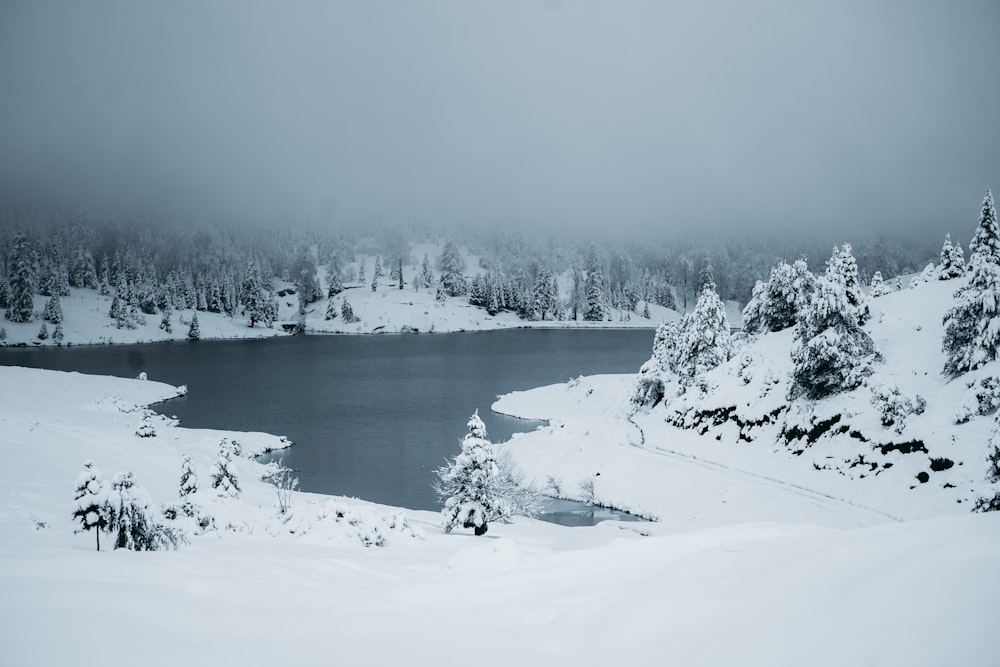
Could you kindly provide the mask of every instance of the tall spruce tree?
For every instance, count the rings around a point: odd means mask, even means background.
[[[441,273],[439,283],[445,295],[454,297],[466,294],[468,289],[464,276],[465,262],[454,240],[449,239],[444,246],[440,260],[440,269]]]
[[[968,282],[960,287],[954,294],[955,303],[944,316],[944,333],[942,345],[946,357],[944,372],[949,375],[957,375],[977,368],[997,358],[1000,345],[1000,250],[1000,235],[991,191],[987,190],[981,207],[980,220],[973,239],[970,243],[969,274]]]
[[[862,289],[857,264],[852,252],[851,244],[845,243],[839,248],[835,247],[828,263],[826,275],[828,279],[838,283],[843,287],[843,291],[847,302],[855,311],[858,324],[864,324],[870,317],[870,310],[867,298]]]
[[[36,275],[34,250],[26,235],[18,232],[14,237],[11,250],[8,256],[8,274],[7,281],[9,290],[8,305],[6,316],[10,321],[18,323],[31,321],[33,317],[33,292]]]

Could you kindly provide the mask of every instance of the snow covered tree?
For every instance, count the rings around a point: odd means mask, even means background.
[[[872,277],[869,290],[871,298],[877,298],[889,293],[890,293],[890,290],[884,281],[880,271],[876,271]]]
[[[693,312],[682,318],[677,344],[675,365],[679,378],[683,384],[692,384],[695,379],[716,367],[728,359],[731,346],[731,337],[729,324],[724,305],[718,295],[714,283],[707,283],[702,290]]]
[[[168,303],[163,309],[163,310],[159,327],[166,333],[172,333],[172,326],[171,319],[173,312],[171,307]]]
[[[782,261],[771,269],[770,278],[766,283],[760,281],[754,286],[752,296],[743,311],[742,317],[744,329],[751,333],[779,331],[795,325],[808,302],[815,288],[815,278],[809,270],[804,260],[798,260],[792,266]]]
[[[47,301],[42,314],[43,319],[54,324],[59,324],[63,319],[63,315],[61,307],[60,295],[56,292]]]
[[[546,320],[548,315],[551,319],[558,319],[558,313],[560,308],[559,291],[557,279],[552,273],[544,269],[539,268],[533,288],[532,297],[535,311],[542,320]]]
[[[371,284],[371,291],[373,292],[377,291],[378,283],[383,274],[380,256],[376,256],[375,261],[373,273],[373,278]]]
[[[148,492],[136,483],[133,472],[121,472],[114,476],[105,506],[108,519],[107,529],[115,538],[115,549],[122,548],[135,551],[154,550],[165,548],[176,548],[180,542],[184,541],[183,535],[172,529],[159,524],[153,512],[152,502]]]
[[[64,331],[61,323],[60,323],[55,325],[55,327],[52,336],[53,341],[58,345],[61,345],[64,339]]]
[[[290,269],[291,276],[298,289],[298,295],[301,302],[307,305],[322,299],[322,292],[317,275],[318,269],[313,248],[310,244],[302,243],[299,248],[293,265]]]
[[[328,321],[335,319],[337,317],[338,313],[337,305],[333,297],[329,297],[327,305],[325,312],[324,319]]]
[[[359,322],[360,320],[354,313],[352,306],[345,297],[341,307],[341,314],[345,323],[351,324]]]
[[[84,468],[78,476],[76,489],[74,497],[74,507],[73,518],[80,524],[77,531],[97,529],[96,534],[97,550],[100,551],[100,532],[106,529],[108,522],[108,517],[106,513],[107,491],[99,470],[94,465],[93,461],[89,460],[84,463]]]
[[[420,274],[419,275],[419,279],[414,281],[421,287],[430,288],[434,283],[434,277],[428,255],[425,253],[422,261]]]
[[[829,280],[839,283],[843,287],[844,295],[848,304],[855,310],[858,324],[864,324],[870,317],[870,309],[865,295],[861,287],[857,264],[850,244],[845,243],[840,248],[834,247],[830,260],[828,261],[826,275]]]
[[[819,277],[814,295],[797,326],[791,352],[793,364],[792,397],[803,394],[812,399],[817,399],[859,386],[871,370],[878,353],[872,340],[859,324],[856,306],[850,303],[843,283],[838,279]]]
[[[250,261],[247,266],[238,298],[243,307],[243,314],[248,317],[251,329],[258,322],[262,322],[269,327],[277,317],[276,308],[269,289],[262,277],[256,261]]]
[[[31,321],[33,317],[33,299],[32,295],[36,275],[35,270],[35,254],[29,239],[22,233],[17,233],[14,237],[7,263],[8,273],[7,283],[9,288],[8,307],[5,315],[10,321],[18,323]]]
[[[362,261],[359,265],[357,277],[357,282],[362,285],[366,282],[366,277],[365,266]]]
[[[227,438],[223,438],[220,444],[219,452],[213,470],[211,477],[211,485],[213,489],[218,489],[220,494],[224,494],[234,497],[238,496],[241,490],[239,486],[238,477],[229,467],[231,463],[234,452],[234,445]]]
[[[46,340],[48,337],[48,332],[46,323],[43,321],[41,324],[37,337],[40,340]]]
[[[344,291],[344,286],[339,275],[339,271],[335,264],[331,264],[327,276],[328,285],[327,298],[331,299],[338,294]]]
[[[439,281],[445,295],[454,297],[466,294],[468,289],[464,276],[465,262],[454,240],[448,240],[443,248],[440,260],[440,269],[441,273]]]
[[[200,327],[198,321],[197,313],[195,312],[192,316],[187,336],[188,340],[195,341],[200,340]]]
[[[987,457],[987,470],[986,481],[995,486],[1000,480],[1000,423],[995,421],[989,444],[989,449]],[[992,496],[987,495],[979,498],[973,510],[979,512],[1000,511],[1000,490],[996,490]]]
[[[460,453],[450,462],[436,471],[438,479],[435,489],[444,506],[442,510],[445,532],[450,532],[456,527],[472,528],[477,536],[486,534],[489,521],[499,520],[510,516],[512,509],[510,502],[500,491],[501,472],[497,462],[497,455],[494,447],[488,438],[484,424],[476,411],[468,422],[469,433],[462,440]]]
[[[179,497],[183,498],[198,491],[198,479],[196,474],[193,469],[191,457],[188,454],[183,456],[181,468],[181,474],[179,482]]]
[[[956,303],[944,316],[945,331],[942,344],[946,357],[944,372],[949,375],[957,375],[977,368],[997,358],[1000,339],[1000,234],[991,192],[987,190],[981,209],[980,221],[973,239],[970,243],[969,276],[967,283],[959,287],[954,296]]]
[[[671,374],[676,373],[676,352],[679,346],[680,329],[680,321],[664,321],[658,327],[654,336],[652,355],[641,367],[631,399],[632,404],[641,407],[652,408],[666,396],[666,386]]]
[[[960,244],[952,244],[950,234],[946,234],[945,240],[941,250],[939,264],[937,270],[937,276],[939,280],[947,280],[960,277],[965,274],[964,255]]]

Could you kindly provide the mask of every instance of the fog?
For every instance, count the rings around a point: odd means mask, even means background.
[[[692,230],[711,234],[794,230],[886,232],[950,231],[967,240],[985,187],[1000,187],[999,91],[1000,4],[994,2],[611,2],[408,1],[382,2],[49,2],[6,0],[0,7],[0,180],[4,195],[87,204],[183,208],[276,222],[292,218],[346,224],[424,220],[471,226],[507,225],[553,231],[609,229],[636,236]]]

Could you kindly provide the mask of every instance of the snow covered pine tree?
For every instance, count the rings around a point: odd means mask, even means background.
[[[97,551],[100,551],[100,532],[108,526],[108,518],[106,510],[107,494],[105,483],[101,477],[100,472],[94,465],[93,461],[89,460],[84,463],[84,467],[77,479],[77,486],[74,497],[75,504],[73,516],[80,524],[80,530],[91,530],[96,528]]]
[[[945,374],[954,376],[979,367],[997,358],[1000,341],[1000,236],[992,194],[988,189],[981,206],[980,221],[970,246],[968,281],[954,293],[955,305],[947,311],[943,319],[945,329],[942,344],[946,357],[944,369]]]
[[[485,426],[476,410],[468,422],[469,433],[461,441],[462,451],[448,464],[436,470],[438,481],[434,487],[443,504],[444,532],[449,533],[457,526],[473,528],[476,536],[486,534],[489,521],[501,520],[509,517],[512,512],[511,504],[502,492],[501,473],[495,448],[488,438]]]

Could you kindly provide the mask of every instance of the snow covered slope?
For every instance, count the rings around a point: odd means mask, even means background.
[[[668,399],[655,407],[634,413],[628,401],[635,376],[598,377],[503,397],[493,409],[521,417],[553,420],[549,427],[515,438],[510,446],[522,466],[541,484],[552,478],[564,496],[582,498],[581,485],[593,478],[597,501],[675,522],[679,508],[701,515],[721,511],[721,506],[732,502],[735,486],[691,488],[682,481],[704,466],[739,470],[762,483],[833,498],[900,519],[968,513],[979,496],[991,492],[986,482],[987,443],[994,424],[996,362],[951,381],[942,375],[941,321],[958,281],[935,281],[872,300],[873,319],[866,326],[884,358],[864,387],[817,401],[787,399],[793,330],[765,335],[749,343],[728,362],[708,374],[708,392],[692,389],[677,397],[675,387],[668,388]],[[686,493],[696,493],[695,503],[683,502]],[[888,410],[894,404],[908,409]]]
[[[680,489],[664,523],[605,523],[593,528],[567,528],[530,520],[492,526],[484,538],[460,530],[445,536],[437,514],[386,508],[355,500],[295,493],[290,513],[279,515],[274,490],[259,479],[266,467],[243,456],[233,460],[244,491],[239,498],[221,498],[203,489],[195,499],[215,515],[215,526],[175,552],[95,551],[92,534],[74,534],[70,517],[73,482],[84,459],[93,458],[106,474],[129,468],[159,503],[176,498],[181,456],[190,454],[203,481],[222,437],[240,440],[245,453],[288,444],[273,435],[185,429],[141,407],[176,395],[177,389],[160,383],[3,367],[0,375],[0,665],[442,665],[508,666],[512,664],[635,665],[991,665],[995,664],[1000,515],[967,515],[901,523],[836,501],[759,482],[743,473],[707,465],[700,476],[654,477],[653,459],[668,458],[639,448],[649,473],[632,478],[634,490],[671,486]],[[549,414],[557,405],[545,393],[626,392],[629,384],[620,377],[540,391],[535,415]],[[728,491],[729,516],[704,508],[694,490],[702,486]],[[614,437],[614,405],[593,410],[593,437]],[[610,471],[622,449],[605,450]],[[149,438],[135,434],[145,424],[157,433]]]

